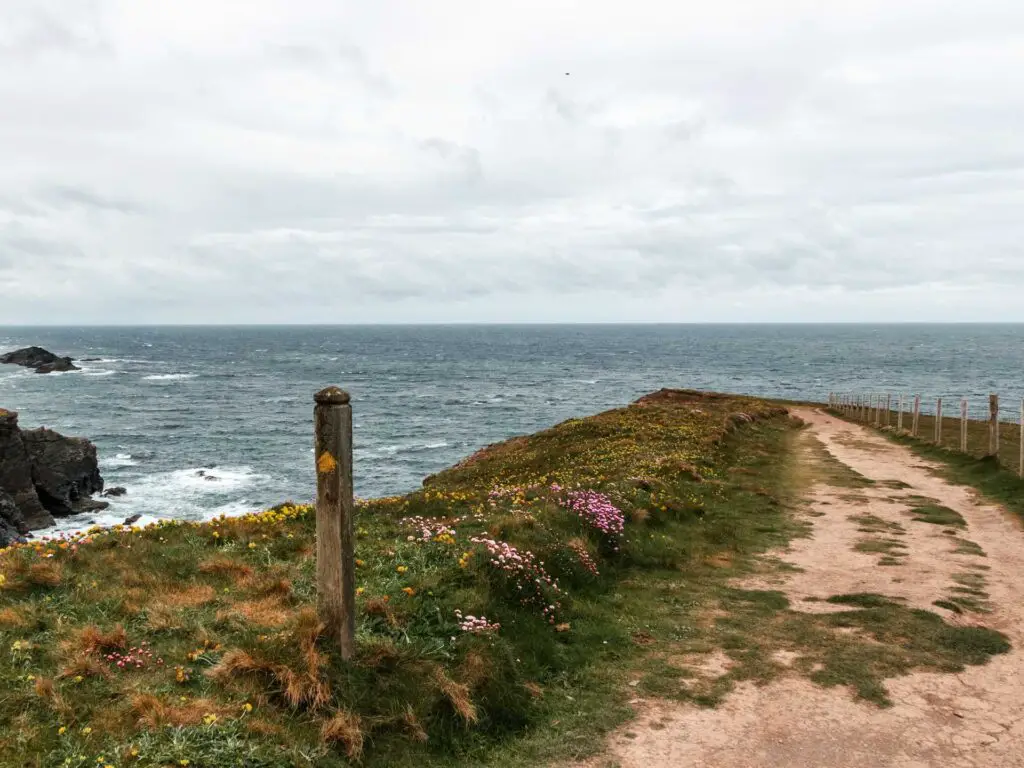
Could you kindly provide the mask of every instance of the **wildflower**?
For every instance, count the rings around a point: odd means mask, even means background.
[[[187,759],[182,759],[180,760],[179,761],[179,765],[185,767],[189,766],[191,762]]]
[[[408,567],[403,565],[400,565],[396,567],[396,569],[397,573],[402,574],[406,573],[408,571]]]
[[[255,542],[251,542],[248,544],[248,548],[251,549],[255,549],[257,545],[256,544]]]
[[[361,595],[365,592],[365,588],[361,587],[358,587],[355,592],[357,596]]]
[[[357,566],[361,567],[365,565],[364,561],[360,559],[356,559],[355,562],[356,566]]]
[[[93,729],[91,727],[87,726],[83,728],[82,727],[81,732],[83,735],[87,735],[91,734]]]
[[[411,587],[406,587],[401,590],[406,594],[406,595],[411,596],[415,595],[415,589]]]
[[[250,703],[246,702],[243,706],[242,708],[243,712],[247,714],[252,712],[253,710],[253,705]]]
[[[58,730],[58,735],[60,736],[65,734],[67,729],[63,726],[61,726]]]
[[[209,713],[204,716],[203,720],[204,724],[209,726],[215,724],[219,718],[214,713]]]

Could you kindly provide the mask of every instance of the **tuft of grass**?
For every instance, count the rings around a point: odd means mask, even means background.
[[[939,504],[931,503],[927,504],[921,504],[911,507],[909,513],[915,521],[923,522],[943,526],[947,526],[959,528],[966,528],[966,522],[962,516],[954,510]]]

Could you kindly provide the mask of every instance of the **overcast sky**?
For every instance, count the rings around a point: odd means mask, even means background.
[[[626,321],[1024,320],[1024,3],[1019,0],[749,0],[619,1],[218,0],[0,0],[0,323]]]

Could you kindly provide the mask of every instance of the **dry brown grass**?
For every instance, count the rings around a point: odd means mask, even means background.
[[[193,607],[208,603],[216,598],[216,592],[212,586],[204,584],[194,584],[184,588],[179,587],[155,597],[152,605],[164,605],[176,608]]]
[[[25,576],[26,583],[36,586],[56,587],[61,584],[63,576],[63,568],[61,564],[53,560],[43,560],[32,564],[29,568]]]
[[[35,692],[40,698],[44,699],[59,717],[62,720],[69,720],[73,714],[73,709],[56,689],[53,680],[48,678],[37,678],[34,685]]]
[[[0,610],[0,628],[11,629],[22,629],[31,625],[32,621],[26,610],[21,608],[7,607]]]
[[[131,700],[131,712],[138,727],[159,728],[167,726],[189,726],[201,724],[210,714],[219,718],[232,714],[232,711],[227,709],[215,700],[207,698],[200,698],[183,701],[164,701],[151,694],[135,694]]]
[[[478,717],[475,705],[472,703],[468,686],[453,680],[446,675],[443,669],[436,667],[434,675],[434,680],[438,690],[443,694],[455,710],[463,719],[468,726],[478,721]]]
[[[277,597],[267,597],[260,599],[237,603],[217,613],[217,619],[222,620],[235,616],[240,617],[253,624],[268,627],[277,627],[282,626],[292,619],[294,610]]]
[[[364,737],[362,729],[361,720],[358,716],[340,709],[329,720],[325,721],[321,729],[321,737],[325,743],[337,743],[343,745],[349,759],[356,760],[362,755]]]
[[[248,577],[252,576],[253,572],[252,568],[242,563],[225,556],[218,555],[207,559],[199,564],[198,568],[201,573],[212,575],[229,576],[237,582]]]
[[[305,611],[300,613],[296,628],[293,633],[300,651],[297,668],[260,658],[244,650],[236,649],[227,652],[218,664],[207,673],[210,678],[223,684],[227,684],[236,679],[255,676],[269,678],[280,686],[282,695],[289,705],[296,707],[304,706],[314,710],[321,708],[331,700],[331,689],[322,672],[326,660],[316,647],[316,640],[323,629],[314,612]]]

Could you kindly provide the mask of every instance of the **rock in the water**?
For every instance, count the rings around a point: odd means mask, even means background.
[[[7,547],[14,543],[25,542],[23,534],[28,532],[22,515],[11,496],[5,491],[0,488],[0,548]]]
[[[19,426],[17,413],[0,409],[0,487],[9,495],[28,529],[37,529],[54,525],[54,518],[41,504],[33,482],[32,463]]]
[[[119,497],[124,495],[127,493],[127,489],[123,487],[112,487],[102,492],[102,497]]]
[[[73,364],[73,359],[69,357],[60,357],[40,347],[33,346],[5,354],[0,357],[0,363],[19,365],[33,369],[38,373],[46,373],[81,370]]]
[[[125,519],[123,524],[127,526],[132,525],[141,519],[142,515],[137,513],[132,515]]]
[[[75,501],[72,505],[73,514],[77,514],[107,510],[110,506],[109,502],[98,501],[88,498],[83,498]]]
[[[104,486],[98,467],[96,447],[87,439],[64,437],[48,428],[22,431],[22,437],[32,464],[32,480],[42,506],[54,515],[67,515],[82,511],[91,511],[80,506],[86,497],[102,491]],[[92,502],[97,505],[106,502]]]

